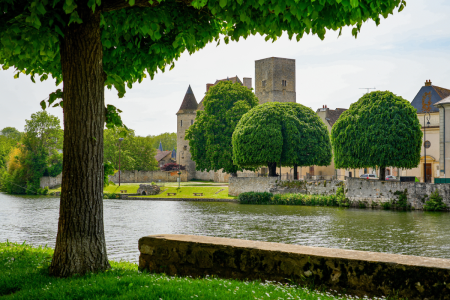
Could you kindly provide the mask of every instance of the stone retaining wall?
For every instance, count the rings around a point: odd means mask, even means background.
[[[229,195],[233,196],[237,196],[241,193],[246,192],[269,192],[271,188],[275,188],[278,177],[229,177]]]
[[[320,180],[318,181],[311,181],[307,182],[303,181],[278,181],[275,187],[270,190],[273,194],[284,194],[291,193],[296,194],[298,193],[303,194],[326,195],[334,195],[339,187],[345,185],[345,182],[340,180]]]
[[[450,299],[450,260],[443,259],[336,249],[313,247],[223,238],[186,235],[154,235],[141,238],[139,242],[139,269],[157,273],[165,273],[169,275],[201,277],[208,275],[245,280],[267,280],[281,282],[295,282],[305,285],[314,284],[317,288],[322,287],[362,296],[388,296],[396,295],[410,299]]]
[[[179,178],[178,171],[121,171],[121,183],[149,183],[153,182],[158,183],[159,181],[164,182],[177,182],[177,178]],[[118,172],[112,176],[109,176],[110,180],[115,183],[119,183],[119,172]],[[187,182],[187,174],[185,170],[181,170],[182,174],[180,176],[182,182]]]
[[[55,187],[56,186],[61,185],[62,181],[62,173],[55,177],[41,177],[40,180],[40,188],[42,188],[49,187],[50,189]]]
[[[441,197],[443,197],[443,202],[450,208],[450,184],[440,184],[424,183],[410,182],[388,181],[383,181],[354,178],[347,178],[345,190],[346,196],[353,204],[361,202],[364,202],[371,206],[379,207],[381,203],[388,202],[392,200],[397,200],[398,196],[394,195],[395,191],[407,192],[407,200],[413,209],[423,209],[424,203],[428,200],[430,195],[436,190],[438,190]]]

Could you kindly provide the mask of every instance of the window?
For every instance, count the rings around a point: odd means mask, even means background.
[[[180,127],[182,127],[182,119],[180,122]]]
[[[191,120],[191,125],[193,125],[194,120]]]
[[[287,81],[286,80],[282,80],[282,86],[285,86],[283,87],[287,86]]]
[[[184,150],[187,150],[187,146],[184,146]]]
[[[263,80],[262,82],[262,86],[265,87],[266,85],[266,80]]]

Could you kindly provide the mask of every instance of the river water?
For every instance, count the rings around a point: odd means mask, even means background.
[[[244,205],[232,203],[149,201],[104,200],[104,218],[108,257],[113,260],[138,261],[138,238],[154,234],[190,234],[264,241],[322,247],[372,251],[444,258],[450,259],[450,214],[431,212],[401,212],[365,209],[347,209],[323,207]],[[0,193],[0,241],[26,242],[33,245],[46,245],[54,247],[56,237],[59,207],[59,198],[32,196],[13,196]]]

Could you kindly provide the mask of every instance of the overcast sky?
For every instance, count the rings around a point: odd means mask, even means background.
[[[132,90],[128,90],[124,98],[119,99],[115,90],[105,90],[106,104],[112,104],[123,110],[122,119],[127,126],[135,130],[137,134],[143,136],[176,131],[176,114],[190,84],[198,102],[202,99],[206,90],[206,83],[213,83],[217,79],[236,76],[253,78],[254,87],[254,61],[269,57],[282,57],[296,60],[296,81],[297,102],[310,107],[314,110],[326,104],[330,108],[346,108],[361,97],[365,91],[359,88],[374,87],[378,90],[388,90],[411,101],[428,78],[435,85],[450,89],[450,0],[408,0],[406,8],[401,12],[382,20],[377,28],[373,21],[364,24],[357,39],[353,38],[349,29],[343,31],[343,35],[337,39],[338,33],[331,31],[327,33],[324,42],[315,36],[306,36],[299,42],[291,41],[285,36],[273,43],[267,42],[260,35],[226,45],[222,42],[220,46],[212,44],[192,55],[184,53],[178,61],[172,71],[157,74],[152,82],[149,77],[140,84],[135,84]],[[40,110],[39,102],[56,90],[53,80],[34,83],[24,74],[18,79],[13,79],[14,70],[0,70],[1,93],[0,98],[0,129],[11,126],[23,132],[26,119],[30,119],[31,114]],[[62,108],[51,108],[47,110],[62,119]]]

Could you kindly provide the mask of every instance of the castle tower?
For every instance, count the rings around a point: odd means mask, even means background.
[[[186,170],[188,175],[188,180],[195,178],[195,162],[191,159],[191,155],[188,140],[185,140],[186,131],[194,122],[196,116],[196,112],[198,104],[192,90],[190,86],[189,86],[179,110],[176,114],[177,116],[177,155],[176,159],[177,163],[181,165],[186,166]]]
[[[255,61],[255,94],[261,104],[268,102],[296,102],[295,79],[295,60],[293,59],[280,58],[276,57],[267,58]]]

